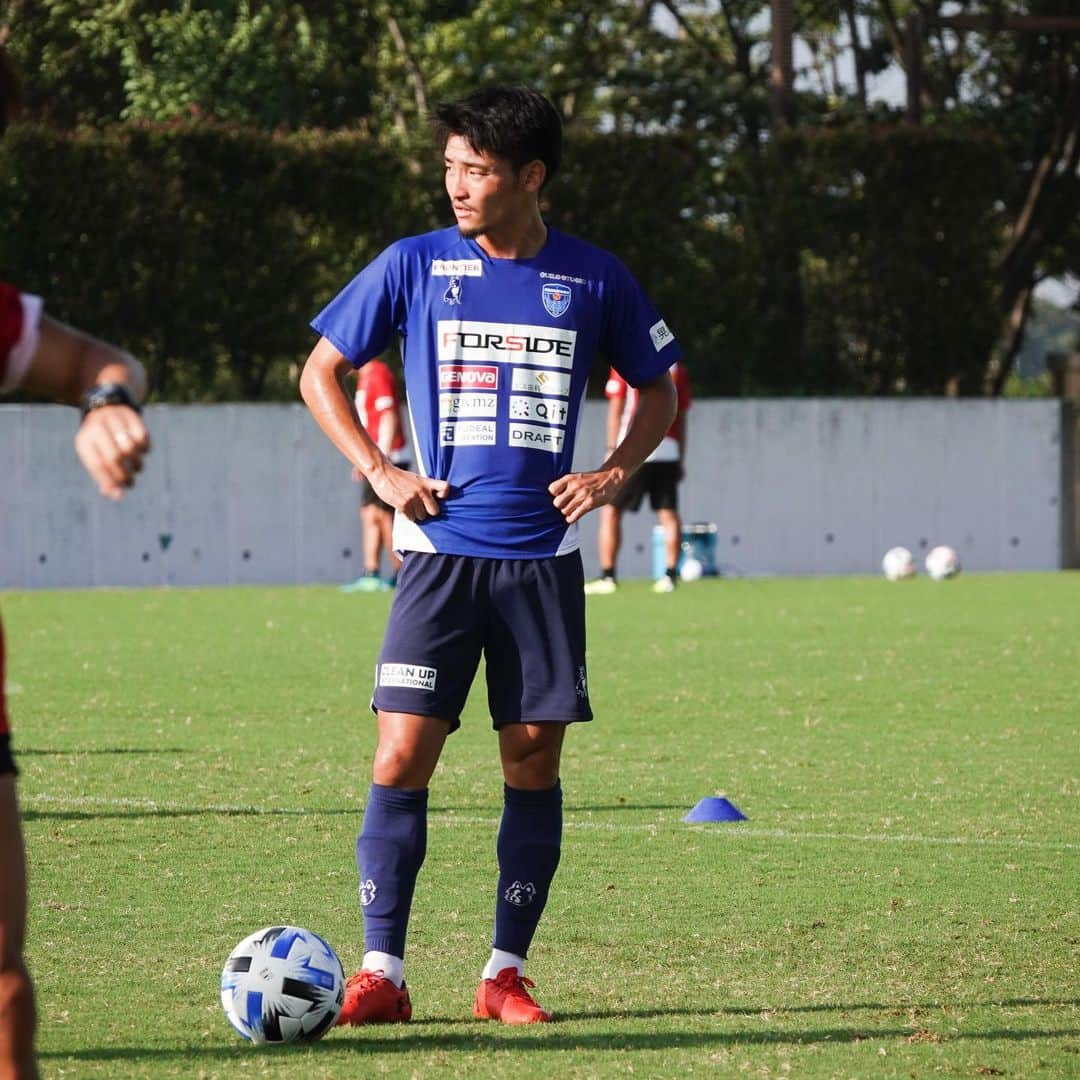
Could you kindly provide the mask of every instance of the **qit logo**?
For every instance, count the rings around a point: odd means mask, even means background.
[[[377,886],[371,878],[361,882],[359,886],[359,899],[361,907],[367,907],[375,900],[377,893]]]

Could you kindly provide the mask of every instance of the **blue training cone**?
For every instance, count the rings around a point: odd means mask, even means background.
[[[746,816],[732,803],[725,797],[704,797],[685,815],[682,821],[690,823],[719,822],[746,820]]]

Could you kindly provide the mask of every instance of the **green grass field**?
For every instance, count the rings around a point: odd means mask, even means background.
[[[415,903],[407,969],[415,1017],[411,1025],[333,1031],[315,1047],[254,1050],[232,1033],[217,1002],[220,967],[234,943],[260,926],[287,920],[322,932],[351,972],[362,955],[353,852],[375,733],[367,710],[372,668],[390,599],[311,588],[5,594],[0,600],[8,639],[10,696],[32,877],[30,956],[40,995],[42,1066],[47,1077],[582,1077],[633,1076],[952,1077],[1080,1076],[1080,574],[963,576],[945,584],[870,579],[705,581],[656,597],[641,583],[590,601],[590,685],[597,721],[570,731],[563,771],[567,808],[563,863],[529,963],[539,1000],[558,1014],[554,1024],[514,1030],[471,1020],[470,1001],[489,946],[501,781],[483,693],[474,691],[462,730],[451,738],[432,787],[429,851]],[[701,797],[722,791],[749,816],[740,824],[686,825],[680,819]]]

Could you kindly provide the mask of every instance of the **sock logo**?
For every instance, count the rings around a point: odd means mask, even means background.
[[[363,907],[369,906],[375,899],[377,892],[376,885],[371,878],[361,882],[359,886],[359,895],[360,905]]]
[[[525,907],[531,904],[536,896],[536,886],[531,882],[522,882],[515,880],[505,891],[504,898],[507,902],[517,907]]]

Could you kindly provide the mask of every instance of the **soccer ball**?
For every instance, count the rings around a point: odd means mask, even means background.
[[[961,568],[956,551],[947,545],[939,545],[931,549],[928,553],[925,560],[925,567],[928,574],[935,581],[945,580],[956,575]]]
[[[228,957],[221,975],[221,1001],[227,1018],[240,1035],[256,1044],[278,1044],[319,1039],[336,1021],[344,1001],[345,979],[341,963],[331,946],[316,933],[294,926],[270,926],[257,931],[240,942]]]
[[[699,580],[702,576],[703,572],[703,565],[699,559],[692,557],[688,557],[683,560],[680,570],[680,577],[685,582],[691,582]]]
[[[911,552],[906,547],[898,546],[890,549],[886,552],[882,560],[882,569],[886,578],[891,581],[902,580],[914,576],[916,572],[916,566]]]

